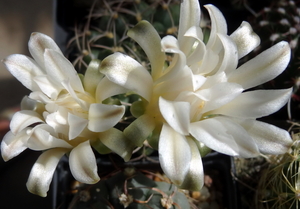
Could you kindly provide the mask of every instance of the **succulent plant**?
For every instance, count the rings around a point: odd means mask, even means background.
[[[272,156],[268,158],[269,165],[262,173],[258,186],[257,190],[256,203],[256,208],[263,209],[296,209],[300,208],[300,161],[299,157],[300,151],[300,133],[293,135],[294,143],[289,152],[283,155]]]
[[[132,209],[145,208],[162,208],[167,209],[176,207],[177,208],[190,208],[190,201],[183,191],[180,190],[175,186],[167,182],[159,181],[154,181],[141,172],[132,167],[128,167],[121,171],[118,172],[109,178],[104,178],[96,184],[92,185],[83,185],[79,186],[73,200],[69,205],[69,209],[83,209],[94,208],[101,209],[124,208]],[[145,174],[149,174],[149,171]]]
[[[162,0],[149,0],[145,1],[135,0],[112,1],[104,0],[99,0],[90,5],[91,7],[89,14],[84,20],[74,28],[74,36],[69,41],[68,47],[69,57],[79,72],[84,73],[84,70],[92,59],[98,59],[102,60],[106,56],[115,52],[123,52],[135,58],[146,65],[148,65],[148,62],[143,52],[139,46],[126,35],[128,29],[134,26],[141,20],[146,20],[152,23],[160,35],[172,34],[176,34],[179,18],[180,4],[180,0],[172,0],[166,2]]]

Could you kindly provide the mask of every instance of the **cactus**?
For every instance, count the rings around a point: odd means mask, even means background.
[[[86,19],[80,24],[75,27],[74,37],[70,39],[68,44],[69,58],[80,73],[84,73],[84,70],[92,59],[101,59],[115,52],[123,52],[133,57],[147,66],[148,62],[146,57],[140,47],[136,43],[126,36],[127,30],[135,25],[141,20],[146,20],[152,23],[160,35],[172,34],[176,35],[179,20],[180,2],[179,0],[174,0],[166,2],[162,0],[153,0],[141,1],[137,0],[119,1],[98,0],[94,2]]]
[[[167,182],[155,181],[151,179],[141,172],[132,167],[128,167],[109,178],[103,178],[101,181],[94,185],[83,185],[79,186],[73,200],[69,205],[69,209],[81,209],[96,208],[100,209],[123,208],[133,209],[134,208],[163,208],[167,209],[176,207],[177,208],[190,208],[190,202],[188,197],[180,190],[175,186]]]
[[[294,142],[293,145],[288,153],[281,155],[269,157],[269,165],[263,172],[260,179],[258,186],[256,198],[256,208],[263,209],[296,209],[300,208],[300,161],[299,157],[300,151],[300,133],[293,135]]]

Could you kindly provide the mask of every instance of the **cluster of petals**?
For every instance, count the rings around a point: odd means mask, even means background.
[[[130,159],[134,146],[127,142],[122,132],[113,127],[120,121],[125,111],[125,107],[121,105],[103,104],[103,100],[119,92],[121,88],[104,77],[98,70],[100,62],[95,60],[91,62],[84,76],[80,77],[72,65],[63,55],[60,49],[50,37],[39,33],[33,33],[29,41],[29,50],[33,58],[18,54],[11,55],[3,61],[9,71],[26,87],[32,91],[29,96],[24,97],[21,103],[21,110],[14,115],[10,124],[10,130],[4,137],[1,143],[1,152],[3,159],[7,161],[23,152],[27,148],[32,150],[43,151],[31,170],[27,185],[28,191],[42,196],[46,196],[57,164],[63,155],[68,154],[69,158],[70,169],[74,177],[80,182],[90,184],[99,181],[95,156],[91,146],[105,153],[112,151],[118,154],[126,160]]]
[[[116,53],[105,58],[101,63],[100,70],[111,81],[128,90],[133,91],[141,96],[141,100],[132,104],[131,111],[137,119],[125,129],[124,133],[127,137],[136,138],[137,145],[142,144],[146,137],[151,146],[158,148],[161,167],[168,177],[177,185],[183,188],[199,190],[203,184],[203,169],[201,156],[206,149],[211,149],[232,156],[248,158],[257,156],[261,154],[277,154],[286,153],[292,142],[291,137],[287,131],[255,119],[269,115],[277,111],[285,105],[290,97],[292,89],[272,90],[251,90],[255,87],[273,79],[284,71],[290,59],[290,48],[287,42],[280,42],[243,64],[239,65],[239,60],[260,45],[260,38],[253,32],[249,23],[243,22],[231,35],[227,35],[227,26],[224,16],[214,5],[204,5],[209,13],[211,21],[211,30],[208,40],[204,42],[203,35],[200,25],[200,8],[198,0],[182,0],[178,34],[177,38],[172,36],[160,37],[152,25],[145,21],[140,22],[128,32],[128,36],[132,38],[143,48],[149,59],[151,66],[151,73],[133,58],[120,53]],[[166,61],[167,55],[172,57]]]

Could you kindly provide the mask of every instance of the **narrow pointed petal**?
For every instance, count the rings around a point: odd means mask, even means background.
[[[162,73],[164,65],[165,59],[165,55],[160,49],[160,45],[161,39],[159,35],[153,26],[148,22],[144,20],[142,21],[141,21],[134,27],[128,31],[127,35],[133,39],[139,44],[146,54],[149,59],[151,66],[151,71],[152,77],[154,81],[158,78],[159,78]]]
[[[96,90],[99,83],[102,79],[104,75],[99,72],[100,60],[92,60],[89,64],[88,68],[87,68],[84,76],[83,83],[85,91],[89,92],[91,95],[95,95]]]
[[[131,141],[131,144],[133,144],[136,146],[140,147],[144,144],[143,143],[152,132],[153,131],[155,127],[155,123],[152,117],[146,114],[139,117],[134,121],[127,127],[123,131],[125,136]]]
[[[4,59],[3,62],[11,74],[16,78],[27,88],[32,91],[36,91],[40,89],[39,88],[33,79],[35,76],[42,75],[44,72],[37,66],[35,61],[32,59],[24,55],[14,54],[13,54]]]
[[[230,36],[231,39],[236,43],[238,51],[238,59],[242,58],[243,57],[256,48],[260,43],[260,39],[258,35],[253,31],[251,25],[247,22],[243,21],[239,28],[234,31]]]
[[[80,92],[84,92],[83,86],[81,81],[78,75],[71,62],[68,60],[61,54],[56,51],[50,49],[46,49],[44,54],[45,64],[45,68],[47,72],[47,75],[52,79],[60,83],[65,80],[70,80],[71,85],[74,90]]]
[[[227,34],[227,24],[225,19],[221,11],[213,5],[209,4],[204,6],[208,11],[210,16],[211,22],[211,29],[209,39],[207,43],[207,48],[210,48],[217,51],[221,49],[221,45],[220,47],[217,42],[218,41],[217,34]]]
[[[68,113],[68,123],[70,128],[69,131],[69,140],[76,138],[82,131],[86,128],[89,121],[88,120],[77,116],[70,113]]]
[[[88,125],[88,129],[94,132],[102,132],[107,130],[111,128],[118,123],[123,116],[125,111],[125,107],[124,106],[110,105],[94,103],[90,105],[89,114],[89,118],[88,116],[89,121]]]
[[[184,180],[184,181],[180,187],[181,189],[185,189],[195,191],[200,191],[204,184],[204,174],[202,160],[201,156],[198,149],[197,145],[192,138],[188,137],[186,137],[188,144],[189,142],[190,149],[192,156],[189,170]]]
[[[101,62],[100,72],[106,75],[108,79],[117,84],[123,87],[133,91],[140,95],[149,101],[151,96],[153,83],[152,78],[148,71],[140,64],[136,61],[130,57],[121,53],[115,53],[107,57]]]
[[[245,129],[246,129],[249,134],[254,140],[258,147],[261,153],[275,155],[282,154],[286,153],[291,146],[293,142],[290,135],[287,131],[272,125],[262,122],[254,120],[246,120],[240,123]]]
[[[66,149],[53,149],[46,151],[40,155],[38,159],[35,163],[31,170],[28,180],[26,184],[27,188],[31,193],[36,194],[43,197],[46,197],[53,177],[54,172],[61,157],[66,153]]]
[[[26,144],[28,139],[30,136],[27,132],[28,129],[24,129],[24,130],[15,135],[10,131],[4,136],[1,142],[1,154],[4,161],[7,161],[17,156],[21,153],[27,148]]]
[[[190,52],[194,42],[193,40],[189,38],[184,36],[187,30],[193,26],[200,26],[201,11],[200,8],[199,2],[194,0],[185,0],[181,2],[180,11],[180,16],[178,32],[178,39],[181,50],[187,55]]]
[[[208,89],[204,89],[197,92],[195,93],[200,95],[199,96],[203,95],[207,95],[209,96],[208,100],[202,110],[203,113],[216,109],[228,103],[234,99],[243,92],[243,88],[238,84],[232,83],[217,83],[217,84]]]
[[[52,148],[67,148],[69,149],[73,147],[65,141],[56,137],[53,128],[48,125],[44,124],[41,124],[33,128],[31,136],[27,143],[28,148],[39,151],[46,150]]]
[[[181,185],[183,182],[187,173],[188,173],[190,167],[190,163],[192,156],[191,157],[190,147],[185,137],[174,130],[168,125],[164,124],[160,135],[159,142],[159,159],[162,169],[167,176],[171,179],[171,181],[177,185]]]
[[[233,82],[242,85],[244,89],[248,89],[257,86],[270,80],[276,77],[284,71],[288,64],[290,60],[291,52],[289,45],[287,42],[282,41],[278,43],[247,62],[234,71],[231,72],[228,76],[228,82]]]
[[[111,81],[106,77],[104,77],[98,84],[95,94],[97,104],[98,103],[102,103],[102,101],[112,96],[120,94],[125,93],[128,91],[127,89],[114,83]]]
[[[28,44],[29,49],[30,53],[35,60],[38,64],[40,66],[43,68],[45,68],[44,61],[44,55],[45,49],[51,49],[56,51],[62,55],[62,53],[60,49],[57,45],[52,38],[44,34],[35,32],[36,33],[32,33]]]
[[[13,134],[17,135],[16,134],[21,131],[25,128],[35,123],[40,123],[44,122],[39,114],[33,111],[27,110],[22,110],[18,112],[17,112],[14,114],[10,124],[10,128]]]
[[[92,184],[97,183],[100,179],[97,172],[97,166],[95,157],[89,141],[86,141],[80,144],[72,150],[69,157],[70,169],[72,174],[77,181],[88,184]]]
[[[53,80],[48,77],[50,76],[45,75],[35,76],[34,80],[44,94],[48,96],[48,97],[52,99],[56,99],[58,95],[61,91],[63,88],[60,84]]]
[[[278,90],[259,90],[246,92],[241,94],[229,103],[212,112],[212,114],[221,114],[241,118],[251,118],[253,119],[263,117],[271,114],[277,111],[286,104],[290,97],[292,92],[292,88],[288,89]]]
[[[254,141],[243,127],[236,123],[231,120],[224,117],[215,117],[196,122],[190,124],[190,132],[193,137],[199,141],[203,143],[208,147],[218,152],[232,156],[236,156],[248,158],[249,157],[255,157],[259,155],[258,149]]]
[[[125,137],[125,135],[120,131],[117,129],[113,128],[103,132],[99,133],[99,138],[102,143],[111,150],[120,156],[125,160],[125,162],[129,161],[131,157],[133,151],[136,147],[129,138]]]
[[[187,102],[170,101],[163,99],[165,98],[160,97],[159,100],[159,108],[162,115],[171,127],[179,133],[183,135],[188,135],[189,133],[189,125],[190,119],[189,115],[190,109],[190,104]]]
[[[227,73],[233,71],[234,69],[235,71],[238,64],[238,50],[236,44],[226,35],[222,34],[218,34],[218,38],[219,38],[223,46],[222,48],[224,49],[223,54],[222,60],[217,68],[219,70],[215,73],[225,72]]]

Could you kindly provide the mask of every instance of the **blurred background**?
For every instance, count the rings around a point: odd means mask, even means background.
[[[11,54],[22,54],[29,55],[27,44],[31,33],[35,31],[46,34],[54,38],[53,22],[53,4],[52,0],[0,0],[0,61]],[[26,188],[26,182],[31,168],[40,153],[34,153],[24,152],[19,157],[8,162],[4,163],[0,156],[0,208],[3,209],[29,208],[33,209],[40,208],[48,209],[52,208],[51,202],[52,196],[50,195],[46,198],[42,198],[29,193]],[[1,116],[9,116],[14,110],[6,110],[8,108],[17,108],[23,96],[30,92],[18,82],[15,78],[11,76],[2,63],[0,65],[0,108]],[[7,126],[6,121],[0,120],[0,140],[7,131],[5,127]],[[7,112],[3,113],[4,110]]]

